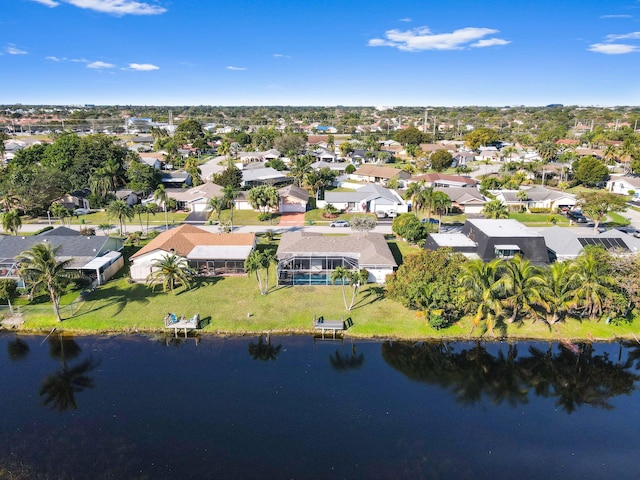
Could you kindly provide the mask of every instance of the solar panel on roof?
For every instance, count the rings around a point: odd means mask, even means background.
[[[601,246],[607,250],[618,250],[629,251],[629,248],[623,240],[619,238],[600,238],[587,237],[583,238],[577,238],[583,248],[588,245]]]

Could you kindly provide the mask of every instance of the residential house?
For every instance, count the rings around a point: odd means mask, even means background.
[[[309,193],[306,189],[298,187],[294,185],[288,185],[278,190],[279,198],[279,213],[302,213],[306,212],[309,200]]]
[[[165,156],[160,152],[150,152],[148,153],[139,153],[139,155],[141,162],[157,170],[161,170],[165,160]]]
[[[444,193],[448,196],[452,203],[452,207],[458,209],[463,213],[469,215],[476,215],[481,214],[486,202],[486,198],[482,195],[478,189],[474,188],[450,187],[436,187],[435,189]]]
[[[606,189],[613,193],[624,195],[632,195],[636,198],[640,197],[640,177],[632,176],[626,176],[612,175],[606,184]]]
[[[287,176],[288,171],[279,171],[269,167],[261,167],[259,168],[247,168],[242,170],[243,179],[240,185],[244,188],[250,188],[261,185],[284,185],[292,183],[294,179]]]
[[[182,188],[183,185],[190,186],[191,184],[191,178],[189,174],[185,172],[166,172],[162,174],[162,184],[167,188]]]
[[[322,208],[329,204],[333,205],[337,209],[352,213],[363,213],[367,212],[385,214],[390,215],[408,212],[409,207],[405,201],[396,191],[374,184],[369,184],[350,192],[343,192],[325,191],[323,199],[318,199],[317,204],[317,208]]]
[[[214,276],[245,273],[245,261],[249,254],[254,249],[256,241],[254,233],[212,233],[200,228],[185,223],[175,228],[163,232],[134,254],[130,259],[132,263],[130,269],[131,279],[136,282],[144,282],[153,270],[153,264],[157,261],[170,254],[174,254],[187,260],[189,266],[203,276]]]
[[[45,242],[58,249],[56,253],[56,261],[62,261],[70,260],[67,270],[77,271],[91,280],[94,285],[101,285],[108,280],[124,266],[124,261],[120,252],[123,247],[123,238],[108,236],[85,236],[74,230],[64,227],[58,227],[39,235],[31,236],[0,236],[0,279],[9,278],[17,281],[20,287],[24,287],[24,282],[19,275],[17,257],[24,251],[29,249],[37,244]]]
[[[484,261],[488,261],[498,258],[511,258],[516,255],[521,255],[524,259],[529,260],[534,264],[546,264],[550,261],[544,238],[541,234],[513,219],[468,219],[462,229],[461,233],[435,237],[430,235],[425,244],[425,248],[432,249],[443,247],[459,248],[464,254],[470,254],[471,243],[461,237],[465,237],[476,244],[475,255]]]
[[[139,203],[140,199],[137,193],[130,189],[118,189],[115,193],[117,199],[125,201],[130,207]]]
[[[391,178],[397,178],[401,181],[405,181],[412,176],[404,170],[386,166],[368,165],[364,164],[350,175],[351,179],[363,182],[376,183],[381,185],[386,184]]]
[[[561,261],[574,259],[581,255],[587,245],[599,246],[607,250],[610,254],[618,256],[632,256],[637,257],[640,252],[640,239],[633,236],[614,229],[601,233],[594,233],[592,228],[578,227],[570,228],[556,226],[537,229],[543,236],[552,261]]]
[[[337,162],[337,155],[333,152],[325,148],[319,147],[314,149],[312,153],[315,158],[320,162]]]
[[[427,186],[442,187],[476,188],[479,183],[477,180],[469,177],[457,175],[453,175],[438,173],[430,173],[426,174],[414,176],[407,180],[407,184],[424,181]]]
[[[459,151],[452,154],[453,158],[453,162],[452,166],[454,167],[466,165],[467,163],[471,162],[475,159],[475,155],[473,153],[465,151]]]
[[[238,152],[238,157],[242,164],[252,163],[259,162],[266,162],[274,159],[279,158],[283,155],[276,149],[271,149],[266,151],[260,152]]]
[[[87,188],[85,189],[78,190],[65,195],[56,201],[56,202],[61,204],[69,210],[74,210],[78,208],[86,209],[90,209],[90,203],[88,199],[91,194],[91,190]]]
[[[331,274],[337,267],[358,271],[364,268],[369,272],[369,282],[385,283],[387,276],[393,272],[397,265],[393,255],[383,235],[378,233],[361,233],[342,236],[326,236],[313,232],[297,231],[283,233],[277,252],[278,264],[277,269],[278,285],[332,285]]]
[[[494,190],[490,192],[510,210],[515,211],[523,209],[538,208],[548,209],[551,212],[558,211],[564,209],[573,209],[577,203],[577,199],[575,195],[561,191],[553,190],[541,186],[523,187],[519,190]]]
[[[219,185],[209,182],[203,184],[189,189],[173,189],[167,190],[167,195],[177,201],[177,209],[193,212],[203,212],[207,211],[207,204],[208,200],[214,197],[221,197],[224,195],[223,188]]]

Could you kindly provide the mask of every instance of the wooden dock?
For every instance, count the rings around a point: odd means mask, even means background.
[[[186,339],[188,331],[197,329],[199,328],[200,318],[199,314],[195,314],[193,317],[189,318],[182,317],[178,317],[174,314],[170,313],[165,317],[165,327],[168,329],[174,329],[175,337],[177,338],[179,330],[184,330],[184,335]]]
[[[313,326],[316,331],[321,331],[322,339],[326,338],[325,337],[325,331],[331,331],[333,335],[333,339],[337,338],[336,337],[336,332],[342,332],[345,330],[345,326],[344,315],[341,320],[325,320],[324,317],[316,317],[314,314]]]

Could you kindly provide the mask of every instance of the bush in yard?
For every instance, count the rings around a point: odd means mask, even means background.
[[[428,232],[425,227],[416,216],[410,213],[404,213],[394,218],[392,225],[392,231],[397,235],[409,242],[414,243],[418,242],[419,240],[426,239]]]

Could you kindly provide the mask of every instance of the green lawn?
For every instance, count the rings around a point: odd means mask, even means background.
[[[203,333],[243,335],[270,331],[274,333],[311,333],[314,314],[330,319],[350,318],[354,325],[347,332],[347,336],[358,337],[422,339],[427,338],[470,338],[471,324],[469,320],[464,320],[447,329],[437,331],[427,325],[421,315],[383,297],[383,286],[367,285],[359,293],[354,310],[346,312],[340,286],[314,287],[272,287],[268,295],[260,296],[255,277],[238,276],[200,280],[192,289],[166,293],[151,290],[143,284],[130,284],[123,278],[110,282],[91,293],[84,302],[62,306],[64,321],[61,325],[55,321],[50,305],[46,304],[22,308],[26,315],[25,330],[48,332],[55,328],[77,333],[144,332],[164,330],[163,319],[168,311],[189,317],[198,312],[206,324]],[[507,333],[509,338],[535,339],[610,340],[623,336],[629,338],[638,326],[631,324],[615,326],[600,322],[570,320],[551,329],[541,322],[529,323],[522,327],[510,325]],[[351,291],[347,286],[345,292],[349,302]],[[476,328],[473,339],[482,333]]]
[[[509,216],[510,219],[514,219],[526,224],[534,224],[538,225],[543,224],[550,226],[553,226],[551,219],[554,218],[557,225],[568,225],[569,223],[568,218],[565,216],[560,214],[542,213],[529,213],[525,212],[523,213],[510,213]]]

